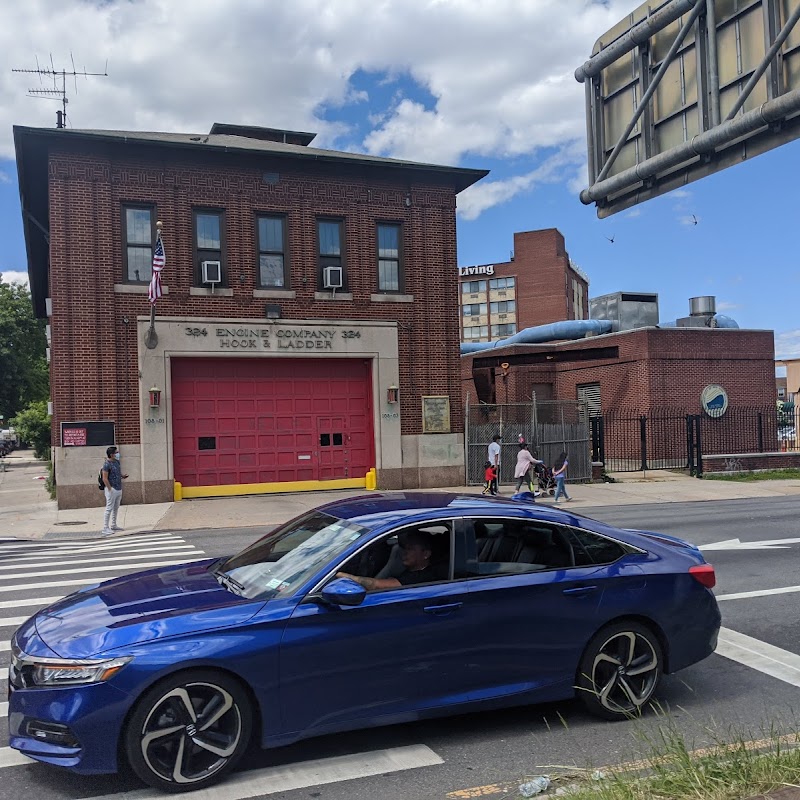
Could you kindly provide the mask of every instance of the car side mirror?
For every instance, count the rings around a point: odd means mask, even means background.
[[[325,586],[321,592],[322,599],[330,604],[342,606],[356,606],[361,604],[365,598],[367,593],[365,588],[355,581],[349,578],[336,578]]]

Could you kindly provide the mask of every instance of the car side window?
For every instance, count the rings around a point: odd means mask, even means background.
[[[465,555],[462,564],[457,565],[456,577],[472,577],[494,575],[522,574],[547,570],[568,568],[575,564],[570,540],[558,526],[522,519],[496,518],[464,519]]]
[[[451,563],[452,543],[452,524],[448,521],[441,523],[432,523],[405,527],[384,536],[371,543],[354,555],[339,570],[355,576],[383,579],[394,578],[401,581],[402,586],[451,580],[452,573]],[[410,543],[417,543],[421,541],[429,542],[431,550],[428,569],[424,569],[424,575],[421,580],[414,581],[414,574],[410,574],[403,557],[404,548]]]
[[[569,533],[574,543],[573,547],[576,566],[606,565],[615,562],[631,551],[620,543],[584,529],[572,528]]]

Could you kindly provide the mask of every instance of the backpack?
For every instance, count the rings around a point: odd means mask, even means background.
[[[103,470],[101,469],[98,474],[98,487],[102,492],[106,488],[103,479],[103,473],[102,475]]]

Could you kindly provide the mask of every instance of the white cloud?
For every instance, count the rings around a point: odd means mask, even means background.
[[[10,177],[7,173],[2,170],[0,170],[0,184],[6,184],[11,182],[11,178]]]
[[[794,330],[784,331],[776,334],[775,339],[775,348],[776,358],[780,360],[785,359],[800,358],[800,329]]]
[[[475,219],[486,209],[507,201],[521,193],[530,191],[540,184],[563,182],[569,178],[570,170],[574,170],[576,160],[580,161],[581,157],[574,146],[562,148],[545,160],[540,166],[527,173],[503,180],[493,181],[486,179],[470,187],[458,196],[458,212],[461,217],[467,220]]]
[[[642,208],[634,208],[624,214],[624,218],[635,218],[641,216],[642,212]]]
[[[717,312],[724,312],[736,310],[742,307],[738,304],[726,301],[716,301],[716,308]]]
[[[700,219],[693,214],[686,214],[678,216],[678,220],[682,225],[689,226],[694,226],[700,223]]]
[[[676,189],[670,193],[670,197],[680,200],[688,198],[692,196],[692,192],[690,190],[682,189]]]
[[[68,85],[70,123],[73,127],[204,132],[216,121],[318,131],[317,146],[342,146],[339,137],[353,137],[344,112],[357,105],[373,127],[356,146],[367,153],[456,165],[468,154],[490,158],[536,157],[540,150],[585,145],[583,88],[573,77],[574,69],[586,60],[596,39],[640,4],[635,0],[589,3],[584,0],[437,0],[385,0],[379,4],[362,0],[296,0],[292,3],[239,2],[233,5],[206,0],[140,0],[136,2],[69,0],[32,0],[14,6],[14,24],[0,26],[0,95],[0,157],[12,157],[11,125],[53,126],[57,103],[34,102],[24,95],[32,76],[11,73],[11,67],[34,67],[32,55],[52,53],[56,69],[69,65],[72,52],[79,70],[103,71],[107,59],[109,77],[78,79],[78,94]],[[424,107],[411,96],[396,96],[381,106],[350,82],[357,70],[388,80],[409,75],[431,98]],[[576,186],[582,165],[576,162],[571,175],[564,171],[559,179]],[[334,123],[322,118],[323,109],[342,111]],[[517,177],[518,187],[531,186],[530,174]]]
[[[28,273],[19,271],[6,270],[4,271],[0,271],[0,279],[6,283],[11,283],[28,284]]]

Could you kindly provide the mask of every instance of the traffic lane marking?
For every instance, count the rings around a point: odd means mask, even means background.
[[[361,778],[443,764],[444,760],[426,745],[409,745],[370,752],[325,758],[232,774],[221,783],[207,789],[191,792],[191,800],[240,800]],[[141,789],[124,793],[125,800],[163,800],[165,793],[152,789]],[[90,797],[84,800],[120,800],[120,793]],[[31,763],[27,757],[23,763]]]
[[[741,592],[721,595],[716,595],[716,600],[719,601],[745,599],[775,595],[800,592],[800,586],[791,586],[787,587],[777,588],[772,589]]]
[[[722,627],[720,631],[716,653],[728,659],[752,668],[794,686],[800,687],[800,656],[741,633]]]

